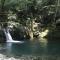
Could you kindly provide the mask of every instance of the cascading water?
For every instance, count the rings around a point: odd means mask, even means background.
[[[6,37],[6,42],[10,42],[19,43],[23,43],[25,41],[14,41],[12,38],[12,37],[9,32],[9,29],[3,29]]]
[[[4,32],[6,37],[6,42],[12,42],[13,40],[9,32],[9,30],[5,30],[4,28]]]

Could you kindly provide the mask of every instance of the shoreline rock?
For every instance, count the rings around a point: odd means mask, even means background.
[[[43,55],[44,56],[31,56],[25,55],[18,57],[20,58],[16,57],[18,58],[13,57],[9,57],[5,55],[1,54],[0,55],[0,60],[60,60],[60,56],[50,56],[52,55],[47,56]]]

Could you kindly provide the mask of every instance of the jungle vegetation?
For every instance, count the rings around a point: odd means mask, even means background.
[[[9,21],[11,25],[11,21],[15,23],[15,24],[16,25],[12,24],[13,25],[13,29],[11,29],[15,31],[12,33],[12,37],[14,33],[14,36],[15,34],[18,39],[18,36],[16,35],[18,31],[18,34],[19,32],[20,31],[22,33],[20,30],[22,30],[20,28],[21,26],[26,27],[31,27],[31,31],[32,29],[33,22],[32,24],[33,20],[34,21],[38,23],[40,23],[40,27],[39,25],[40,29],[46,29],[47,28],[52,31],[59,30],[60,26],[59,28],[60,24],[60,1],[58,0],[0,0],[0,23],[1,29],[0,30],[4,27],[6,27],[6,24],[7,26]],[[30,23],[31,25],[32,26],[29,25]],[[24,32],[23,34],[25,34]],[[20,34],[17,35],[20,35],[21,36]]]

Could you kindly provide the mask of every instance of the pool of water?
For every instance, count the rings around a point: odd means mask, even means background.
[[[47,42],[41,42],[40,40],[40,42],[36,40],[37,41],[26,42],[26,41],[23,43],[0,43],[0,53],[8,56],[16,56],[14,57],[18,56],[19,56],[19,57],[23,55],[28,56],[28,55],[32,56],[30,55],[35,56],[60,56],[60,43],[58,42],[49,42],[45,43]]]

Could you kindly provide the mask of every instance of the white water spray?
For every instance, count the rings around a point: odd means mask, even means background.
[[[12,37],[9,32],[9,29],[3,29],[6,37],[6,42],[10,42],[17,43],[24,43],[24,41],[14,41],[12,38]]]

